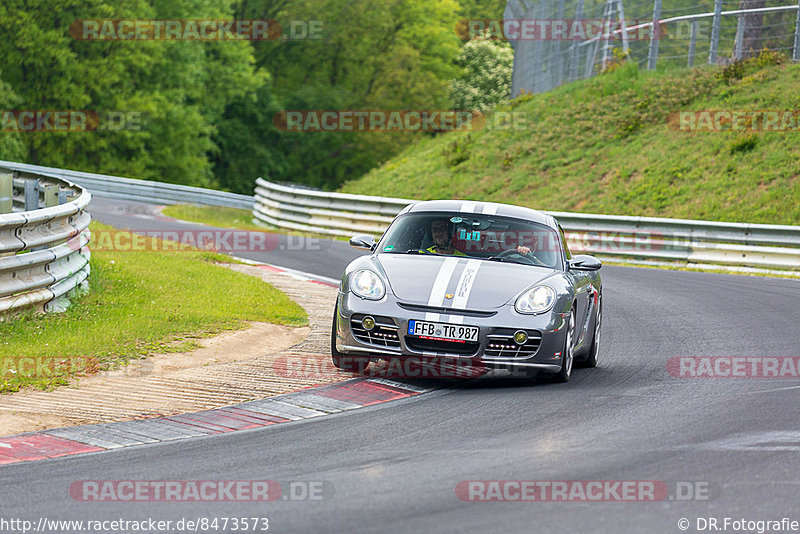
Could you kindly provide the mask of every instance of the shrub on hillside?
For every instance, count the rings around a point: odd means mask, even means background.
[[[501,43],[488,38],[472,39],[464,46],[457,61],[458,66],[462,69],[461,74],[450,83],[450,96],[454,109],[485,112],[501,102],[506,101],[509,97],[511,89],[511,78],[513,66],[513,51],[508,43]]]

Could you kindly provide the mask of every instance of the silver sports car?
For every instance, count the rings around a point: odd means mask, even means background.
[[[332,361],[337,368],[364,370],[370,361],[420,361],[442,358],[482,368],[501,368],[528,375],[542,371],[558,381],[568,381],[575,361],[592,368],[597,365],[602,313],[602,284],[599,272],[602,263],[592,256],[571,256],[562,228],[552,216],[532,209],[496,203],[442,200],[414,203],[401,211],[377,243],[371,236],[354,236],[349,244],[373,252],[349,263],[342,278],[334,313],[331,340]]]

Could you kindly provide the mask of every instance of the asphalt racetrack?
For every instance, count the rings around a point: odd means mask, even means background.
[[[451,384],[426,395],[340,414],[223,435],[0,467],[0,514],[3,518],[101,520],[268,517],[270,532],[455,532],[696,532],[714,517],[721,531],[724,521],[800,519],[800,427],[798,378],[681,378],[667,371],[670,358],[686,356],[800,357],[800,281],[794,280],[607,266],[603,268],[605,306],[600,366],[595,369],[577,369],[567,385],[501,376]],[[282,499],[267,503],[237,502],[79,502],[69,495],[71,483],[84,480],[222,480],[253,479],[318,483],[326,488],[322,499]],[[561,502],[481,502],[488,484],[471,499],[460,489],[471,481],[523,481],[651,481],[668,492],[655,502],[626,501],[613,496],[596,503],[576,498]],[[344,242],[319,240],[319,246],[287,246],[236,255],[337,279],[348,261],[359,254]],[[89,209],[97,221],[142,231],[196,227],[150,217],[147,206],[96,198]]]

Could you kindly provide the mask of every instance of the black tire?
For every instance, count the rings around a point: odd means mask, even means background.
[[[590,350],[586,358],[581,363],[581,367],[592,368],[597,367],[598,363],[599,346],[601,337],[602,317],[602,293],[598,295],[598,300],[595,321],[595,326]]]
[[[576,326],[575,323],[575,316],[574,309],[570,311],[570,315],[565,343],[565,347],[563,352],[561,369],[550,377],[553,382],[564,383],[568,382],[571,375],[574,362],[574,335]]]
[[[336,346],[337,328],[338,302],[334,309],[333,319],[331,331],[331,357],[333,365],[339,370],[361,374],[365,372],[368,367],[370,362],[369,358],[354,357],[339,351]]]

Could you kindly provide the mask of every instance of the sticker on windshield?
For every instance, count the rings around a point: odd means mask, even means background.
[[[450,219],[451,224],[452,223],[455,224],[459,224],[464,221],[462,217],[455,216]]]
[[[481,232],[477,231],[468,231],[461,228],[459,236],[461,240],[468,241],[480,241],[481,237]]]
[[[389,245],[384,248],[384,252],[388,252],[393,250],[394,248],[394,246],[393,245]]]

